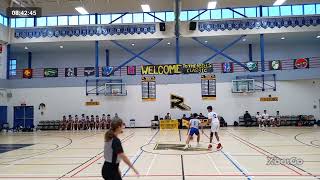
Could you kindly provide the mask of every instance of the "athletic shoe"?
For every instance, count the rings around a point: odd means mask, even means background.
[[[186,150],[192,147],[191,146],[190,144],[186,144],[184,148],[184,150]]]
[[[217,149],[220,149],[222,146],[220,142],[217,146]]]
[[[213,149],[212,148],[212,144],[209,144],[208,147],[209,150]]]

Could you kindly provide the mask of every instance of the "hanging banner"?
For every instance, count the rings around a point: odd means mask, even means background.
[[[224,62],[226,63],[222,63],[222,72],[225,73],[233,73],[233,68],[234,70],[233,65],[233,63],[231,62]]]
[[[249,71],[252,72],[258,72],[258,62],[254,62],[250,61],[251,62],[247,62],[246,65]]]
[[[65,77],[77,77],[77,68],[65,68]]]
[[[127,66],[127,75],[136,75],[136,66]]]
[[[260,100],[262,102],[266,102],[277,101],[280,99],[277,97],[261,97]]]
[[[58,68],[44,68],[44,77],[58,77]]]
[[[153,75],[152,77],[142,77],[141,79],[142,95],[142,100],[145,101],[155,101],[156,99],[156,79]]]
[[[216,98],[216,79],[215,75],[202,75],[201,78],[201,91],[202,99],[205,100],[215,100]]]
[[[27,69],[23,69],[23,78],[27,79],[31,79],[33,74],[31,73],[33,72],[32,69],[28,68]]]
[[[207,73],[209,73],[213,72],[213,65],[209,63],[205,64],[176,64],[156,65],[148,65],[142,66],[141,70],[141,74],[144,75],[168,75],[187,74]]]
[[[84,70],[84,76],[94,76],[95,74],[95,68],[93,67],[85,67]]]
[[[281,61],[277,60],[272,60],[274,61],[270,61],[269,64],[269,69],[272,70],[281,70],[282,68],[282,66]]]
[[[102,76],[105,77],[111,76],[113,73],[114,68],[111,66],[104,66],[106,67],[102,67]]]
[[[309,68],[309,58],[301,58],[299,59],[295,59],[294,62],[294,69],[305,69]]]

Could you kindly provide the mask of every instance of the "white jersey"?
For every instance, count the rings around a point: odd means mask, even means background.
[[[199,119],[191,119],[190,122],[190,128],[194,128],[199,129],[200,121]]]
[[[209,112],[208,115],[208,119],[211,119],[211,124],[218,124],[219,123],[218,114],[214,112]]]
[[[262,119],[269,119],[269,115],[266,113],[264,114],[262,114]]]
[[[263,117],[259,114],[258,116],[258,113],[255,117],[258,119],[261,119]]]

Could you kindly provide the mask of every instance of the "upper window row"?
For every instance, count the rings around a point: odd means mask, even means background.
[[[96,24],[107,24],[114,23],[112,24],[133,23],[148,23],[164,21],[168,22],[173,21],[175,17],[174,12],[153,12],[149,13],[108,14],[102,14],[97,15],[97,20],[95,15],[86,15],[64,16],[39,17],[35,19],[33,18],[14,18],[10,19],[10,26],[14,28],[24,27],[28,27],[57,26],[81,25]],[[309,15],[320,14],[320,4],[309,4],[305,5],[288,5],[280,6],[262,7],[262,12],[260,12],[260,7],[236,8],[232,10],[228,9],[199,10],[182,11],[180,14],[180,21],[199,20],[209,20],[228,19],[232,19],[249,17],[260,17],[262,14],[262,17],[285,16],[305,15]],[[8,25],[8,21],[6,17],[0,15],[0,24]]]

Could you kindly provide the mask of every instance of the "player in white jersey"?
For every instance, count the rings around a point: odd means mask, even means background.
[[[196,119],[198,118],[198,114],[194,113],[192,117],[192,119],[190,119],[189,123],[189,127],[188,136],[186,142],[186,147],[185,145],[184,149],[187,149],[191,147],[191,145],[189,143],[194,134],[198,135],[197,136],[197,144],[199,147],[200,138],[199,127],[200,125],[202,129],[202,125],[200,119]]]
[[[220,142],[218,133],[220,126],[220,122],[218,118],[218,114],[214,112],[213,111],[212,106],[208,106],[207,108],[208,112],[208,123],[211,123],[211,128],[210,139],[210,143],[208,147],[210,149],[212,148],[212,144],[213,134],[214,133],[218,144],[217,147],[217,149],[220,149],[222,146]]]
[[[262,116],[258,111],[256,115],[257,122],[259,126],[259,128],[262,127],[264,127],[264,122],[262,118]]]

